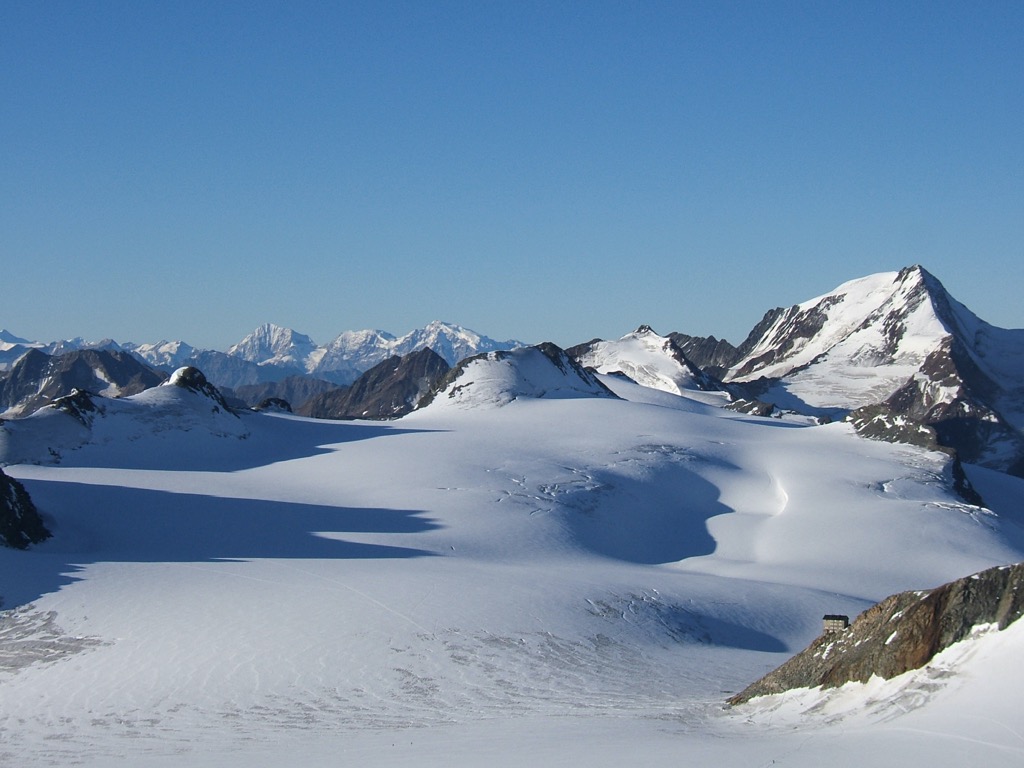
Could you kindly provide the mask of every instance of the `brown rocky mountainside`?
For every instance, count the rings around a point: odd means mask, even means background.
[[[968,636],[974,626],[994,623],[1001,630],[1024,614],[1024,563],[990,569],[927,591],[910,591],[891,596],[860,614],[847,629],[827,631],[812,642],[809,647],[729,700],[730,705],[740,704],[758,696],[774,694],[797,688],[836,687],[852,681],[866,682],[874,674],[887,680],[910,670],[923,667],[939,652]]]

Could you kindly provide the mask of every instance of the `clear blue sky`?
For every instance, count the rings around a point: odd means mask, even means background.
[[[293,327],[324,343],[343,330],[373,327],[401,333],[441,318],[492,336],[564,344],[620,336],[644,322],[658,330],[717,335],[738,343],[767,309],[810,299],[849,279],[920,262],[980,316],[1003,327],[1024,327],[1024,5],[1020,2],[495,2],[45,2],[6,0],[0,8],[0,327],[40,341],[73,336],[141,342],[180,338],[202,347],[225,348],[265,321]]]

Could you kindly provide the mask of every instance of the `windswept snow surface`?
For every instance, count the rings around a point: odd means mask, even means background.
[[[662,392],[651,398],[629,382],[616,387],[620,397],[518,398],[500,408],[432,406],[390,424],[316,421],[281,415],[247,414],[243,434],[204,429],[146,431],[138,397],[103,418],[104,439],[62,452],[59,464],[18,464],[5,470],[23,482],[56,535],[28,553],[0,549],[0,590],[9,611],[0,618],[0,764],[21,766],[536,765],[821,765],[836,747],[873,765],[935,764],[1020,765],[1024,755],[1018,686],[998,685],[1003,665],[1024,651],[1024,637],[1014,628],[989,639],[959,672],[919,685],[921,705],[905,716],[896,704],[879,717],[817,718],[805,708],[773,716],[762,704],[725,712],[721,701],[812,640],[824,613],[855,613],[894,591],[930,587],[984,567],[1024,559],[1019,481],[993,473],[971,474],[994,508],[969,507],[948,494],[943,455],[859,439],[843,424],[815,427],[743,416]],[[961,697],[973,707],[969,718],[954,718]]]

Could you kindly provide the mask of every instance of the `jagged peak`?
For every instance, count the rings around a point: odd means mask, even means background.
[[[276,346],[282,343],[306,346],[316,346],[309,336],[298,332],[291,328],[271,323],[264,323],[255,329],[238,343],[228,350],[229,355],[232,350],[254,345],[265,346]]]

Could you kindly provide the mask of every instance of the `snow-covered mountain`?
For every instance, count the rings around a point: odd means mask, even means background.
[[[4,422],[0,428],[0,465],[22,463],[60,463],[69,452],[76,452],[86,446],[105,446],[134,462],[159,462],[179,453],[177,460],[193,463],[197,469],[202,466],[203,436],[242,438],[248,437],[248,426],[241,416],[230,408],[219,391],[197,369],[185,367],[178,370],[162,383],[135,394],[124,397],[110,397],[77,390],[24,418]],[[152,450],[168,454],[164,458],[135,451],[135,442],[150,439],[160,435],[159,444],[152,444]],[[195,445],[196,454],[189,459],[181,457],[192,453],[191,445]]]
[[[227,350],[227,354],[259,364],[303,370],[308,370],[307,360],[318,347],[308,336],[290,329],[270,324],[264,324]]]
[[[678,395],[691,391],[720,391],[725,388],[719,382],[692,363],[683,352],[670,338],[660,336],[649,327],[645,325],[615,341],[595,340],[572,348],[566,351],[583,366],[604,374],[621,373],[641,385]]]
[[[550,342],[535,346],[485,353],[465,360],[453,369],[440,383],[437,390],[422,407],[470,409],[482,407],[499,407],[519,399],[554,398],[616,397],[596,376],[584,369],[563,350]]]
[[[878,274],[845,283],[832,292],[794,306],[769,311],[722,369],[725,382],[743,385],[755,398],[798,412],[842,418],[854,410],[858,425],[877,436],[904,428],[908,419],[933,431],[937,443],[956,449],[964,460],[1018,473],[1024,472],[1024,330],[1005,330],[991,326],[950,296],[938,280],[919,265],[896,272]],[[687,336],[682,348],[702,342]]]

